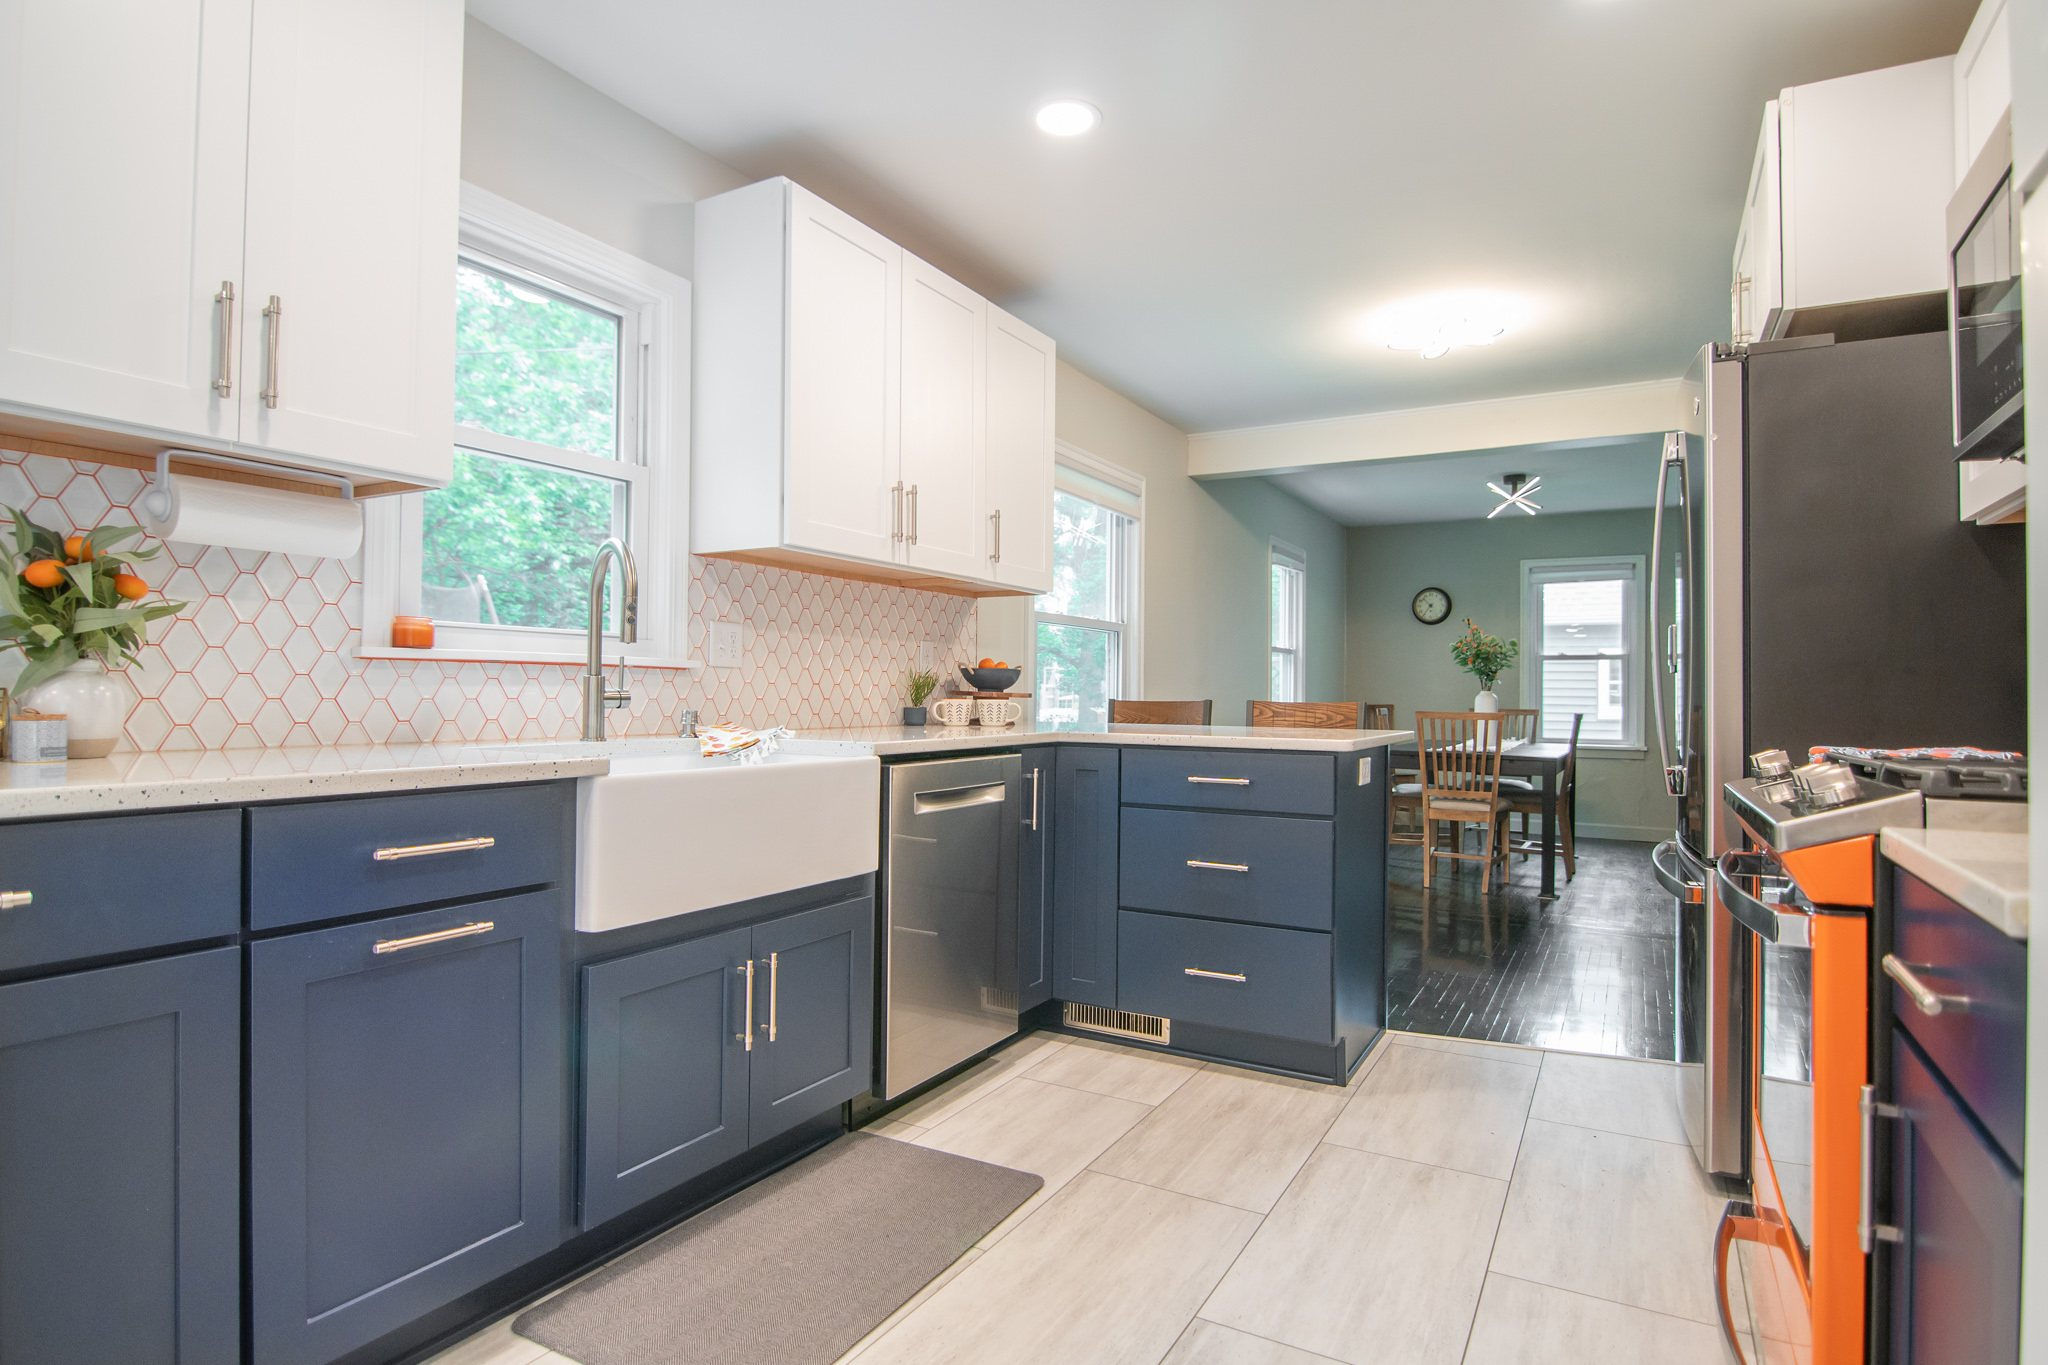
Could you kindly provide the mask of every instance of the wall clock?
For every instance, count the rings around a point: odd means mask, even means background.
[[[1448,593],[1441,588],[1427,587],[1416,593],[1411,605],[1412,614],[1420,622],[1427,625],[1442,624],[1449,616],[1452,609],[1452,602]]]

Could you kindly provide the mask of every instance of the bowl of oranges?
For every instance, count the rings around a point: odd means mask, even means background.
[[[998,693],[1007,692],[1016,682],[1022,670],[1008,665],[1006,661],[983,657],[977,665],[960,664],[960,672],[970,689],[977,692]]]

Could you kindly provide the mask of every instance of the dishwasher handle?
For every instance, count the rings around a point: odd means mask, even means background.
[[[1007,799],[1006,783],[994,782],[974,786],[932,791],[919,791],[913,795],[912,814],[917,815],[935,814],[974,806],[1000,804]]]

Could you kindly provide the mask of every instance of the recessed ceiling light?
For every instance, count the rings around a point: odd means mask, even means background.
[[[1524,310],[1517,299],[1484,291],[1462,291],[1409,300],[1384,308],[1365,320],[1365,334],[1392,350],[1416,351],[1422,359],[1438,359],[1456,348],[1491,345],[1520,319]]]
[[[1035,120],[1039,129],[1048,135],[1060,137],[1073,137],[1092,131],[1101,121],[1100,109],[1091,104],[1077,99],[1058,99],[1046,103],[1037,110]]]

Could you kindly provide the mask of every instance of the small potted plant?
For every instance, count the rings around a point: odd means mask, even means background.
[[[151,589],[135,567],[156,557],[160,550],[131,545],[143,535],[140,526],[106,526],[69,536],[36,524],[21,510],[0,507],[12,523],[13,570],[0,575],[0,648],[18,648],[27,660],[13,687],[14,702],[22,706],[69,717],[69,756],[80,758],[103,757],[118,741],[129,698],[106,672],[132,663],[146,639],[147,623],[182,611],[183,602],[141,602]]]
[[[1518,641],[1505,641],[1478,628],[1470,618],[1465,618],[1465,631],[1451,645],[1453,658],[1459,667],[1477,678],[1481,689],[1474,699],[1473,709],[1481,713],[1499,710],[1499,700],[1493,689],[1500,674],[1517,663],[1519,652]]]
[[[927,724],[928,714],[926,702],[938,685],[940,679],[935,671],[921,669],[910,673],[908,680],[909,705],[903,708],[902,715],[903,723],[908,726],[919,726]]]

